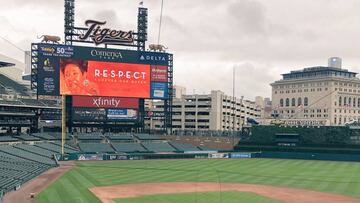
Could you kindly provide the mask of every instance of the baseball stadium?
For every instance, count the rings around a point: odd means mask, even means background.
[[[181,134],[173,133],[173,65],[174,55],[166,51],[167,47],[159,44],[150,44],[147,50],[148,9],[141,4],[138,8],[136,32],[109,28],[104,20],[87,20],[84,27],[75,26],[75,0],[64,0],[64,43],[59,36],[41,35],[41,41],[32,43],[29,55],[31,74],[27,77],[29,84],[22,83],[10,76],[15,70],[16,63],[0,54],[0,203],[26,202],[47,203],[210,203],[233,203],[237,202],[256,203],[281,202],[292,203],[347,202],[360,202],[360,128],[356,126],[287,126],[280,124],[243,126],[241,130],[216,134],[204,131],[200,135],[189,131]],[[156,130],[147,129],[146,121],[152,116],[162,123]],[[161,102],[161,111],[152,112],[148,109],[154,99]],[[201,114],[187,114],[191,117],[201,118]]]

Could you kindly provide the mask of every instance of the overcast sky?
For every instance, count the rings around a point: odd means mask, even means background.
[[[266,97],[271,97],[271,90],[270,83],[281,78],[280,74],[310,66],[327,65],[327,59],[332,56],[343,57],[343,67],[360,73],[360,0],[164,0],[163,21],[160,43],[169,47],[168,52],[174,53],[174,80],[176,85],[186,86],[188,93],[208,93],[211,89],[221,90],[232,96],[232,74],[234,66],[236,71],[235,78],[235,95],[251,99],[258,95]],[[40,42],[36,37],[45,34],[57,35],[63,37],[63,0],[16,0],[6,1],[2,0],[0,8],[0,23],[1,27],[0,36],[8,39],[23,50],[29,50],[31,42]],[[124,30],[136,30],[138,0],[76,0],[76,12],[75,25],[83,27],[85,19],[106,20],[108,27]],[[144,0],[144,6],[149,8],[149,43],[156,43],[158,34],[161,0]],[[0,38],[0,53],[23,60],[23,53],[7,42]]]

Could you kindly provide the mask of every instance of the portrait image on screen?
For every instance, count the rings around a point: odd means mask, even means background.
[[[97,84],[92,81],[88,80],[88,61],[83,60],[61,59],[60,62],[60,94],[65,95],[99,95],[99,89]]]
[[[102,96],[134,97],[145,98],[150,98],[150,65],[109,62],[93,61],[78,60],[60,59],[60,94],[73,95]]]

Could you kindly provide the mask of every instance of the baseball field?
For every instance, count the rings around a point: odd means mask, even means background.
[[[97,202],[140,203],[148,203],[153,202],[198,203],[271,202],[360,202],[360,163],[350,162],[316,161],[271,159],[204,159],[200,160],[147,160],[113,161],[77,162],[76,166],[35,197],[38,203]]]

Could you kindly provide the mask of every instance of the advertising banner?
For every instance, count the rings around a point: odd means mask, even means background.
[[[165,117],[165,112],[161,111],[162,112],[158,111],[147,111],[146,114],[146,118],[151,118],[149,117],[156,118],[161,118]]]
[[[251,153],[231,153],[230,156],[230,158],[251,158]]]
[[[208,153],[208,158],[214,158],[218,159],[225,158],[229,158],[229,154],[227,153],[210,153],[209,155]]]
[[[151,83],[151,98],[158,99],[167,99],[168,91],[168,87],[167,83],[166,83],[155,82]]]
[[[166,66],[151,65],[151,81],[158,82],[168,82],[168,73],[167,71],[168,67]]]
[[[78,160],[81,161],[96,160],[103,160],[103,155],[97,154],[82,154],[78,155]]]
[[[60,65],[60,94],[73,95],[87,95],[94,96],[98,95],[105,96],[133,97],[144,98],[150,98],[150,65],[138,64],[114,63],[108,62],[73,60],[61,60]]]
[[[128,158],[128,156],[126,155],[103,155],[105,156],[109,159],[107,160],[127,160]]]
[[[73,96],[73,100],[72,103],[74,107],[80,107],[101,108],[127,108],[138,109],[139,107],[139,99],[135,98],[130,98],[110,97],[105,97],[85,96]]]
[[[150,64],[155,65],[161,65],[168,66],[168,54],[164,53],[148,52],[138,52],[138,59],[140,63]]]
[[[86,47],[74,46],[74,50],[73,57],[75,59],[92,60],[96,61],[117,62],[127,63],[144,64],[159,65],[168,66],[168,54],[164,53],[160,53],[141,51],[124,50],[114,49],[109,49],[90,47]]]
[[[74,56],[74,48],[76,47],[66,45],[48,44],[40,44],[38,48],[38,51],[40,56],[49,57],[55,57],[70,58]]]
[[[133,109],[107,109],[107,119],[110,120],[137,120],[137,110]]]
[[[48,44],[41,44],[38,48],[38,70],[37,74],[38,92],[39,95],[49,95],[54,96],[59,95],[59,86],[60,82],[59,73],[60,70],[59,57],[67,58],[71,58],[74,53],[74,48],[71,46],[60,45]]]
[[[46,109],[42,110],[42,111],[40,115],[40,120],[61,120],[61,118],[62,114],[61,109]]]
[[[168,74],[167,70],[169,63],[169,54],[139,51],[89,47],[72,46],[52,44],[41,44],[34,44],[38,46],[37,65],[37,81],[38,95],[57,96],[61,95],[100,96],[136,98],[144,98],[163,99],[168,97],[167,85],[168,79]]]
[[[37,80],[38,84],[38,94],[43,95],[59,95],[59,77],[57,77],[59,70],[59,60],[56,60],[56,58],[43,56],[39,56],[38,59],[38,76]]]
[[[106,110],[103,108],[73,108],[72,114],[73,120],[78,121],[105,121],[106,119]]]

